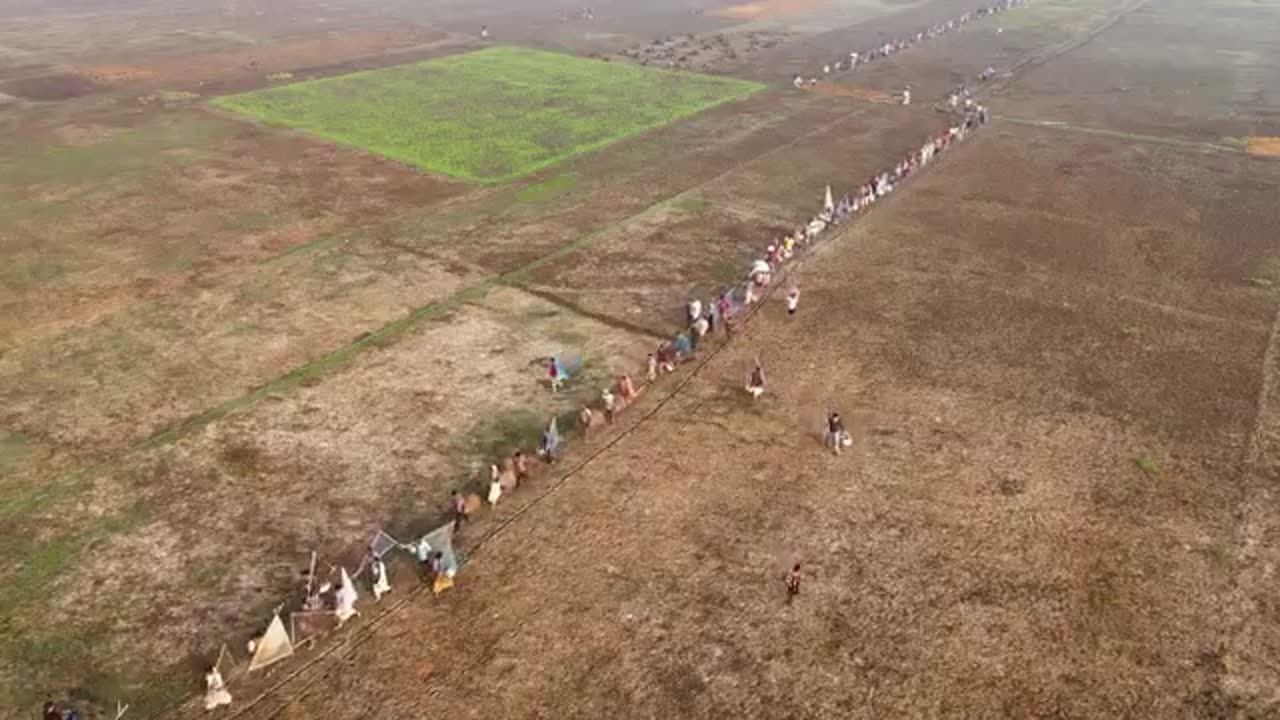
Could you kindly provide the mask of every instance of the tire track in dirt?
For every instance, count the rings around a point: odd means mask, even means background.
[[[1036,120],[995,114],[994,118],[1008,123],[1045,129],[1086,134],[1140,143],[1155,144],[1205,151],[1224,152],[1262,157],[1233,146],[1205,141],[1186,140],[1177,138],[1141,134],[1073,124],[1065,122],[1045,120]]]
[[[670,333],[640,325],[622,318],[590,310],[550,290],[529,284],[521,283],[514,283],[512,287],[539,298],[579,316],[589,319],[601,324],[637,335],[646,336],[662,341],[669,340]]]
[[[1032,53],[1012,66],[1002,79],[987,86],[984,90],[989,90],[992,95],[997,95],[1018,79],[1021,74],[1051,61],[1066,54],[1086,46],[1125,17],[1149,4],[1150,0],[1139,0],[1123,7],[1097,27],[1086,33],[1081,37],[1066,41],[1039,53]]]
[[[1275,688],[1280,687],[1280,675],[1274,663],[1275,652],[1280,646],[1280,633],[1259,614],[1273,593],[1276,569],[1280,563],[1280,551],[1266,542],[1280,533],[1280,520],[1277,516],[1274,488],[1280,477],[1280,465],[1275,454],[1280,447],[1280,308],[1278,303],[1260,368],[1261,378],[1255,415],[1242,455],[1239,473],[1241,485],[1233,552],[1237,568],[1232,587],[1224,601],[1227,631],[1213,646],[1214,670],[1208,676],[1202,702],[1212,703],[1211,709],[1273,713],[1280,701]]]
[[[1261,365],[1261,383],[1255,417],[1246,447],[1244,461],[1247,466],[1257,466],[1263,463],[1264,449],[1274,451],[1276,430],[1280,429],[1280,419],[1274,409],[1276,407],[1277,377],[1280,373],[1280,360],[1277,356],[1280,351],[1280,306],[1278,304]],[[1273,458],[1266,458],[1273,463]]]

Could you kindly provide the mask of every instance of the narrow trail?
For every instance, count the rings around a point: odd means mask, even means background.
[[[1266,541],[1278,531],[1275,509],[1275,485],[1278,473],[1275,453],[1280,421],[1277,392],[1280,378],[1280,304],[1278,302],[1260,368],[1260,382],[1254,417],[1235,474],[1240,489],[1235,514],[1237,521],[1231,542],[1235,568],[1230,588],[1223,600],[1223,630],[1215,644],[1222,657],[1221,669],[1209,676],[1210,690],[1225,702],[1255,710],[1261,705],[1272,712],[1280,699],[1275,690],[1280,675],[1272,662],[1258,662],[1255,636],[1262,635],[1265,643],[1265,629],[1258,631],[1258,625],[1267,623],[1258,610],[1274,592],[1274,570],[1278,551]]]
[[[996,96],[1019,78],[1023,73],[1083,47],[1094,41],[1097,37],[1127,16],[1149,4],[1150,0],[1138,0],[1128,5],[1123,6],[1115,13],[1080,37],[1069,40],[1040,52],[1033,53],[1014,64],[1002,78],[987,85],[984,89]]]
[[[1140,143],[1165,145],[1203,151],[1223,152],[1255,156],[1241,148],[1224,144],[1134,133],[1056,121],[1028,119],[995,114],[994,118],[1007,123],[1044,129],[1092,135],[1125,140]]]
[[[603,313],[590,310],[548,289],[530,284],[515,284],[511,286],[524,292],[544,300],[574,314],[612,328],[622,330],[636,335],[649,337],[661,341],[669,339],[671,332],[643,326],[627,320]]]

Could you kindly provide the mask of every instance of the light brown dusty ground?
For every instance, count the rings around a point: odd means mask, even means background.
[[[1000,123],[917,179],[803,266],[802,315],[788,322],[777,303],[650,420],[520,517],[554,480],[544,475],[497,515],[513,521],[474,555],[454,594],[410,606],[309,670],[297,661],[234,689],[241,717],[477,715],[519,717],[1265,716],[1276,709],[1275,511],[1274,372],[1276,165],[1268,159],[1178,143],[1203,140],[1243,149],[1245,136],[1276,136],[1266,78],[1267,8],[1222,1],[1207,9],[1156,0],[1120,18],[1127,4],[1040,2],[1000,19],[904,54],[847,83],[887,94],[910,81],[926,99],[991,63],[1024,69],[987,89],[997,114],[1073,123],[1053,130]],[[225,638],[238,642],[291,585],[310,548],[344,559],[378,523],[408,530],[438,516],[442,497],[501,447],[529,435],[546,414],[593,394],[606,374],[635,366],[656,336],[674,330],[682,300],[739,274],[751,252],[812,210],[825,183],[844,188],[885,166],[943,122],[926,104],[904,109],[831,94],[774,90],[500,188],[471,188],[407,172],[394,164],[210,113],[187,90],[124,75],[81,83],[80,67],[183,67],[195,57],[237,58],[205,82],[225,89],[270,82],[264,68],[241,69],[243,53],[275,59],[270,72],[332,72],[465,46],[495,8],[455,8],[429,21],[422,6],[390,2],[379,12],[246,3],[209,15],[179,5],[141,31],[122,15],[22,14],[0,32],[0,78],[80,97],[17,101],[0,110],[0,238],[7,289],[0,338],[0,531],[8,708],[63,691],[105,704],[126,696],[142,715],[194,691],[193,669]],[[797,36],[722,70],[780,80],[846,46],[949,16],[969,3],[937,0],[841,27],[847,8],[778,20]],[[723,28],[725,22],[662,3],[645,9],[601,9],[590,27],[531,6],[502,21],[521,42],[613,53],[655,35]],[[589,355],[592,380],[559,400],[538,391],[536,358],[565,347]],[[1177,60],[1205,82],[1188,89],[1146,63],[1170,27],[1192,48]],[[857,443],[840,459],[822,453],[816,432],[829,405],[845,412]],[[745,405],[739,385],[755,355],[770,369],[771,391],[757,407]],[[784,607],[779,575],[795,558],[807,564],[805,594]],[[1141,80],[1145,94],[1094,91],[1117,67]],[[251,708],[256,693],[302,668],[302,673]],[[341,32],[298,22],[321,15],[346,22]],[[1183,37],[1201,24],[1212,42]],[[661,392],[626,416],[636,422]]]

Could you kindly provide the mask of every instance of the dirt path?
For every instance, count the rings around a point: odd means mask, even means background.
[[[1003,115],[996,115],[994,119],[1004,122],[1066,132],[1079,133],[1126,140],[1134,142],[1165,145],[1185,148],[1191,150],[1224,152],[1240,154],[1246,154],[1246,151],[1238,147],[1217,143],[1181,139],[1173,137],[1158,136],[1120,131],[1056,121],[1034,120]]]
[[[1233,551],[1239,569],[1224,614],[1229,627],[1212,651],[1216,663],[1211,686],[1211,698],[1216,708],[1239,712],[1243,706],[1280,708],[1280,674],[1273,660],[1280,655],[1280,632],[1276,626],[1272,609],[1276,568],[1280,566],[1280,548],[1272,540],[1280,534],[1280,521],[1277,517],[1275,486],[1280,477],[1280,307],[1279,303],[1260,370],[1262,378],[1255,417],[1242,456],[1242,490],[1237,514],[1239,518]]]

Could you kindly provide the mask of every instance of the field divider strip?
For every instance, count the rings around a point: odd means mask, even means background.
[[[590,310],[577,303],[562,296],[551,290],[528,284],[511,284],[510,287],[534,296],[574,314],[601,324],[637,335],[645,336],[662,341],[668,340],[672,333],[649,327],[604,313]]]
[[[1229,152],[1257,157],[1266,157],[1252,154],[1241,148],[1224,144],[1134,133],[1049,120],[1036,120],[995,114],[994,118],[1013,124],[1051,130],[1057,130],[1127,140],[1140,143],[1155,144],[1207,151]]]

